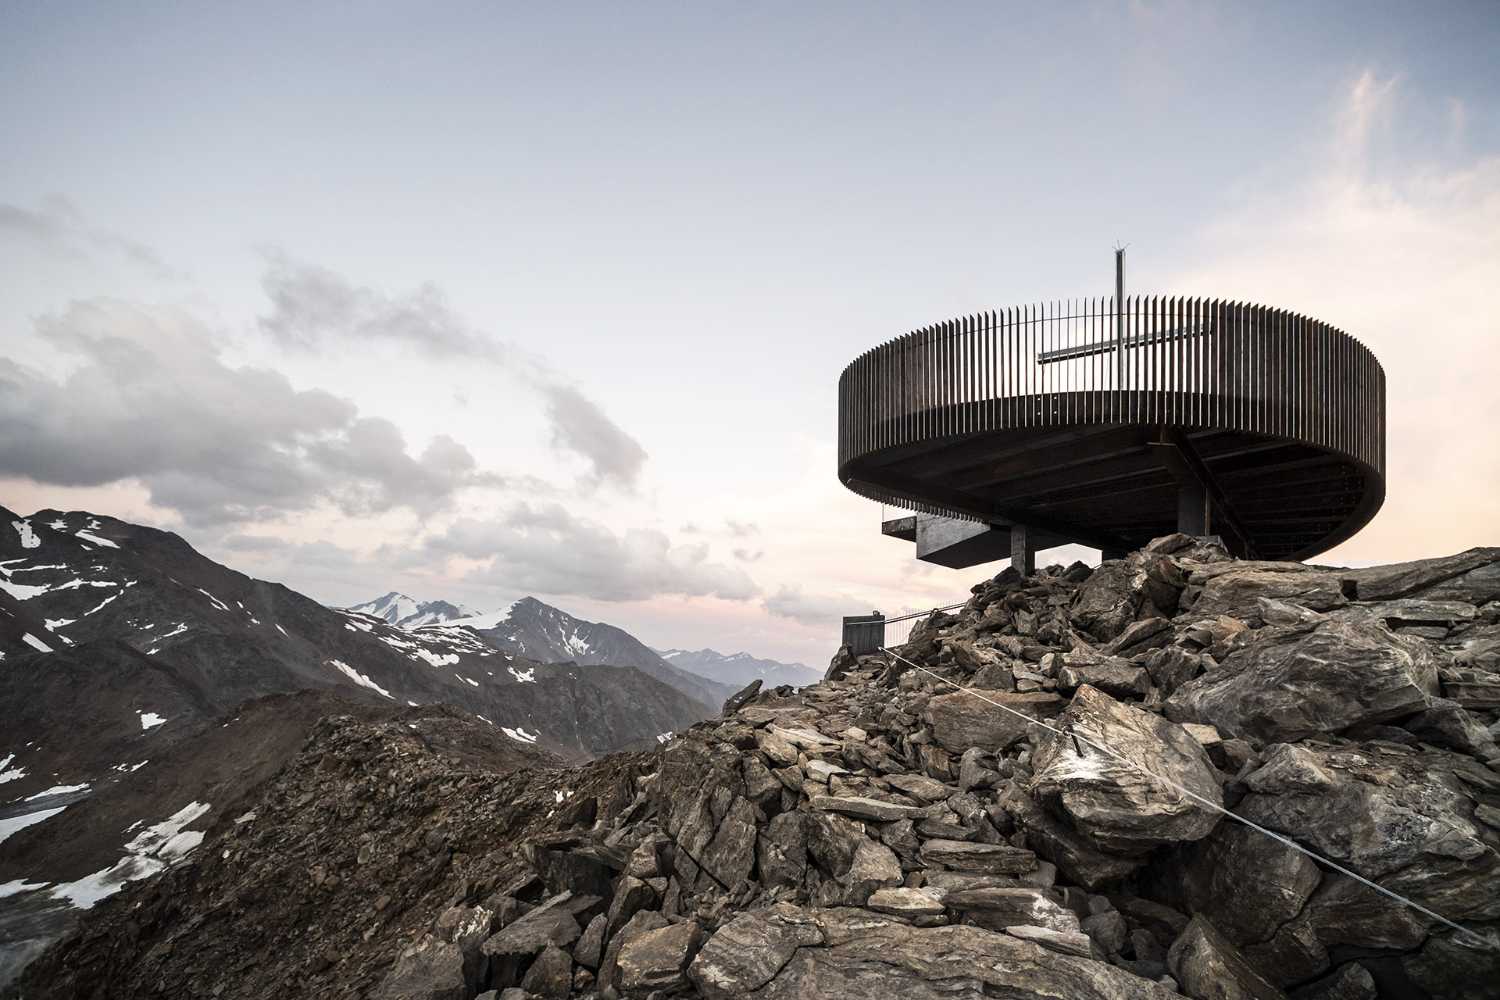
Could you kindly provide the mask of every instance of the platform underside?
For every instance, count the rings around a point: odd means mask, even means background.
[[[851,489],[876,499],[918,505],[999,523],[1024,523],[1051,538],[1063,538],[1104,549],[1129,550],[1178,529],[1178,499],[1185,476],[1207,476],[1211,485],[1209,533],[1220,534],[1235,553],[1266,559],[1305,559],[1337,544],[1362,527],[1379,507],[1385,493],[1382,478],[1362,462],[1304,443],[1237,431],[1110,424],[991,430],[880,449],[846,463],[840,474]]]

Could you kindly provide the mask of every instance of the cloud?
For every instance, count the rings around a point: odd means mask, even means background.
[[[755,523],[737,521],[733,519],[726,519],[725,524],[730,535],[737,538],[745,538],[759,533],[759,527]]]
[[[841,594],[805,594],[799,586],[782,585],[777,591],[764,599],[763,604],[767,612],[775,616],[791,619],[806,625],[820,626],[841,624],[842,616],[867,614],[869,610],[867,605],[847,595]]]
[[[506,589],[616,601],[639,600],[663,595],[712,596],[734,601],[753,598],[759,590],[743,569],[711,562],[704,544],[674,545],[665,533],[647,529],[628,529],[619,535],[597,522],[576,516],[557,504],[520,504],[503,516],[487,520],[461,518],[423,543],[427,551],[439,555],[486,561],[487,566],[476,574],[484,581]]]
[[[752,551],[745,548],[735,548],[731,551],[735,558],[743,562],[755,562],[762,558],[765,553],[761,550]]]
[[[85,256],[94,252],[116,254],[160,277],[178,277],[178,273],[168,267],[157,253],[148,246],[103,229],[90,226],[72,202],[63,197],[55,195],[44,200],[39,208],[28,208],[0,201],[0,238],[41,248],[49,252],[70,256]]]
[[[1331,147],[1307,161],[1321,166],[1288,189],[1252,193],[1204,231],[1194,266],[1171,281],[1176,288],[1275,304],[1333,323],[1371,346],[1387,374],[1387,492],[1385,505],[1371,525],[1322,560],[1411,559],[1461,549],[1491,536],[1500,518],[1500,452],[1490,439],[1500,420],[1494,373],[1500,370],[1500,326],[1492,307],[1496,274],[1500,274],[1500,157],[1461,156],[1428,144],[1398,142],[1408,128],[1424,136],[1451,114],[1448,102],[1407,99],[1396,78],[1381,79],[1366,71],[1350,82],[1332,119]],[[1397,160],[1388,154],[1392,147],[1420,151]]]
[[[0,472],[61,486],[95,486],[136,479],[148,489],[153,504],[176,511],[191,524],[221,524],[304,511],[326,502],[349,514],[380,513],[400,506],[424,513],[445,508],[459,489],[500,483],[496,477],[480,472],[468,450],[448,437],[437,437],[418,454],[410,454],[399,430],[386,419],[361,415],[352,403],[320,390],[296,390],[282,374],[265,369],[224,365],[213,332],[187,312],[93,299],[37,323],[40,336],[79,364],[59,382],[0,357]]]
[[[535,357],[471,327],[452,308],[439,288],[429,282],[405,294],[391,295],[353,283],[332,270],[294,260],[279,251],[271,251],[261,284],[270,302],[270,311],[259,318],[262,330],[284,347],[316,351],[331,341],[384,342],[401,346],[433,359],[490,363],[510,372],[541,395],[554,449],[581,457],[589,464],[591,482],[634,490],[648,455],[640,443],[606,415],[598,404]]]
[[[609,419],[595,403],[574,387],[561,384],[550,384],[541,386],[546,403],[546,411],[551,425],[553,446],[584,456],[590,461],[595,481],[612,483],[627,488],[635,486],[648,455],[638,442]]]

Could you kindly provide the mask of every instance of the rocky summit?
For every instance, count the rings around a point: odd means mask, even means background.
[[[15,985],[18,997],[367,997],[373,1000],[516,1000],[571,997],[944,998],[1359,1000],[1500,997],[1500,549],[1476,549],[1448,558],[1353,570],[1234,560],[1212,541],[1177,535],[1118,560],[984,580],[958,614],[932,613],[892,655],[836,655],[823,682],[802,689],[749,687],[662,748],[567,768],[542,757],[519,758],[491,728],[456,715],[325,719],[249,807],[178,867],[101,902]],[[1288,846],[1291,841],[1469,930],[1465,934]]]

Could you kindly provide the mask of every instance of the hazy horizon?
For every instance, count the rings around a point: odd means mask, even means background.
[[[1244,298],[1314,315],[1359,337],[1383,363],[1389,381],[1388,500],[1371,525],[1317,562],[1354,565],[1438,555],[1500,540],[1500,324],[1492,303],[1500,267],[1500,15],[1492,4],[1217,5],[1140,2],[1046,7],[851,5],[671,8],[362,5],[334,10],[76,4],[8,7],[0,17],[0,125],[10,140],[0,171],[0,505],[85,510],[175,530],[212,559],[340,606],[396,591],[490,610],[526,593],[659,647],[710,648],[821,666],[837,645],[839,615],[949,605],[998,565],[953,571],[914,561],[911,546],[879,536],[880,507],[848,493],[835,479],[834,398],[839,370],[865,348],[941,318],[1039,300],[1109,293],[1112,244],[1128,243],[1130,291]]]

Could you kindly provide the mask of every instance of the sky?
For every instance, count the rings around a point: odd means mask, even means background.
[[[0,5],[0,503],[14,510],[83,509],[175,530],[210,557],[337,605],[396,591],[492,609],[527,593],[661,647],[709,647],[822,665],[837,647],[839,615],[953,604],[997,565],[956,571],[916,562],[909,544],[880,537],[881,508],[842,488],[835,471],[836,382],[843,365],[877,342],[952,315],[1111,290],[1113,245],[1128,244],[1131,290],[1248,299],[1312,314],[1361,338],[1389,373],[1388,498],[1372,525],[1318,561],[1351,564],[1425,557],[1500,542],[1500,60],[1500,8],[1492,3],[631,4],[63,4]]]

